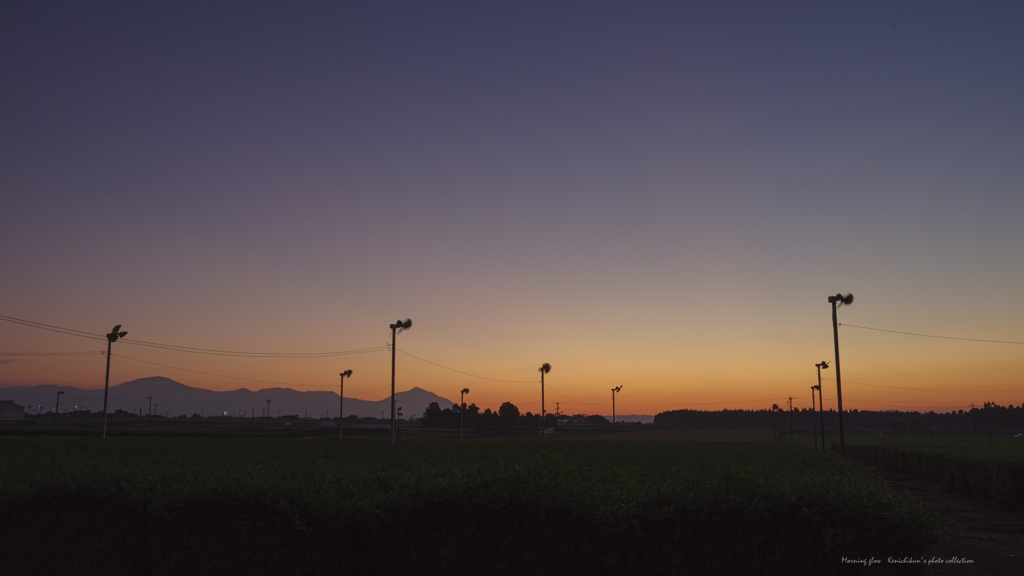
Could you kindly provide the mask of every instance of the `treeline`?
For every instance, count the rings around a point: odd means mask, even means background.
[[[512,402],[504,402],[496,412],[488,408],[482,411],[474,404],[466,405],[464,414],[460,405],[454,405],[449,408],[442,409],[436,401],[429,405],[421,422],[423,427],[432,428],[458,428],[462,425],[467,429],[541,429],[542,421],[541,414],[534,414],[528,411],[523,414]],[[567,417],[548,413],[543,420],[543,427],[548,428],[561,424],[581,424],[596,425],[611,424],[604,416],[579,414]]]
[[[947,412],[845,410],[843,414],[844,428],[849,431],[889,431],[895,433],[924,433],[934,431],[946,433],[995,434],[1024,430],[1024,407],[1011,405],[1002,406],[992,402],[986,402],[972,409]],[[803,432],[821,425],[822,419],[826,430],[837,430],[839,425],[838,414],[836,410],[826,410],[824,414],[806,409],[786,410],[774,405],[772,409],[750,410],[729,410],[709,411],[685,409],[662,412],[654,417],[655,426],[696,428],[707,427],[766,428],[791,429]]]

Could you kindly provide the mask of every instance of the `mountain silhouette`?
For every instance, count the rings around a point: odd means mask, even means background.
[[[141,408],[143,414],[148,414],[151,395],[155,413],[169,416],[197,414],[247,416],[263,417],[269,398],[271,415],[295,415],[315,418],[338,416],[339,394],[332,391],[301,391],[280,387],[254,390],[244,388],[228,391],[217,391],[189,386],[161,375],[137,379],[112,386],[109,390],[108,410],[112,412],[118,409],[134,412]],[[58,391],[65,391],[60,402],[61,412],[77,409],[100,412],[103,405],[103,390],[86,390],[70,386],[43,385],[0,388],[0,399],[10,399],[21,405],[27,406],[26,412],[31,413],[53,411]],[[396,393],[396,406],[401,407],[403,417],[421,416],[431,402],[436,402],[443,407],[450,407],[456,403],[417,386],[409,390]],[[359,417],[390,415],[390,394],[375,401],[344,397],[344,416],[355,415]]]

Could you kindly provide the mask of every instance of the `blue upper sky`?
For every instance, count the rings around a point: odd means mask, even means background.
[[[435,358],[500,376],[547,361],[564,370],[565,388],[583,396],[591,383],[640,369],[652,404],[685,388],[700,398],[771,396],[805,373],[832,349],[826,294],[857,292],[850,322],[934,332],[1008,337],[1024,332],[1024,316],[1017,302],[1024,244],[1024,5],[1018,2],[397,3],[69,4],[10,3],[0,9],[0,254],[2,313],[80,328],[121,322],[151,340],[214,347],[330,349],[386,340],[386,325],[401,315],[424,320],[419,348]],[[961,380],[993,369],[987,351],[892,348],[893,342],[853,338],[851,351],[870,382],[894,378],[907,354]],[[59,381],[79,372],[71,362],[66,367],[13,363],[8,381]],[[61,349],[62,341],[28,341],[0,326],[0,345]],[[1000,368],[989,376],[1008,386],[1022,365],[999,351]],[[420,385],[449,396],[425,370]],[[930,382],[936,374],[919,372],[898,377]],[[210,366],[233,374],[265,368]],[[296,378],[313,379],[318,368],[302,368]]]

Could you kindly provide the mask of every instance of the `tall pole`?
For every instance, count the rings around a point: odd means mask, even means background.
[[[107,422],[108,397],[109,381],[109,377],[111,350],[112,343],[118,339],[125,336],[128,332],[119,332],[121,325],[116,325],[110,333],[106,335],[108,342],[105,383],[104,394],[103,419],[102,430],[102,438],[106,438]]]
[[[611,389],[612,394],[613,406],[613,418],[612,422],[613,426],[612,428],[613,432],[613,442],[615,438],[616,409],[615,411],[615,399],[616,393],[620,391],[622,387],[622,385]]]
[[[107,424],[108,393],[109,385],[110,358],[112,341],[108,340],[108,348],[106,356],[106,371],[104,397],[102,431],[102,438],[106,438]]]
[[[541,431],[542,443],[545,442],[545,421],[544,423],[545,415],[545,406],[544,395],[545,391],[544,376],[544,372],[542,369],[541,374],[542,378],[541,379],[542,405],[541,427]]]
[[[819,420],[821,430],[822,446],[823,453],[826,451],[825,440],[825,432],[823,416],[824,416],[824,409],[823,405],[821,381],[820,366],[818,367],[818,377],[819,383],[817,387],[818,392]]]
[[[59,410],[59,404],[60,396],[65,393],[63,392],[65,391],[58,391],[57,393],[57,397],[55,411],[55,428],[58,424]]]
[[[793,434],[793,419],[794,417],[792,403],[792,397],[788,397],[790,418],[790,425],[791,423],[790,429],[790,433],[792,437]]]
[[[539,369],[541,376],[542,407],[542,411],[540,423],[541,425],[540,435],[541,433],[542,443],[545,442],[546,431],[545,426],[545,420],[546,414],[545,410],[544,393],[545,384],[544,383],[544,375],[551,370],[550,364],[544,363]]]
[[[346,373],[342,372],[340,375],[340,390],[339,394],[340,398],[339,410],[339,414],[343,416],[343,388],[344,380]],[[343,417],[339,424],[339,440],[343,439]]]
[[[466,405],[464,399],[464,395],[469,392],[469,388],[463,388],[460,392],[460,440],[463,440],[464,418],[464,413],[466,409]]]
[[[270,420],[270,416],[271,412],[270,409],[271,403],[271,399],[268,398],[266,402],[267,402],[267,406],[266,421],[269,426]]]
[[[840,443],[841,455],[845,456],[845,439],[843,421],[843,414],[841,388],[841,375],[839,345],[838,334],[837,307],[837,300],[841,302],[841,299],[834,297],[830,297],[832,308],[832,314],[834,333],[835,367],[836,371],[837,395],[837,400],[839,420]]]
[[[397,328],[399,324],[391,324],[392,332],[392,360],[391,383],[391,443],[393,447],[395,445],[396,429],[395,394],[395,371],[396,351],[397,345],[396,340]]]
[[[815,419],[816,415],[815,398],[815,390],[814,386],[811,386],[812,404],[812,425],[814,429],[813,433],[814,439],[814,446],[817,450],[817,424]]]
[[[149,402],[149,406],[148,423],[151,427],[152,419],[153,406],[152,399],[152,395],[148,396]]]

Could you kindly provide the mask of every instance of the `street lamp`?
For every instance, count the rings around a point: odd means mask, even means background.
[[[340,390],[339,397],[340,395],[339,414],[341,420],[339,423],[339,440],[343,439],[343,425],[344,421],[343,416],[343,386],[345,377],[350,377],[352,374],[352,370],[346,370],[340,374]]]
[[[464,420],[464,414],[466,407],[464,400],[464,396],[471,391],[467,388],[463,388],[460,393],[460,440],[464,439],[463,438]]]
[[[393,447],[395,443],[396,429],[395,383],[395,356],[397,347],[396,338],[398,331],[407,330],[412,326],[412,321],[408,318],[404,320],[400,320],[388,327],[392,329],[392,338],[391,342],[392,356],[391,400],[391,441]]]
[[[817,449],[817,443],[818,437],[816,417],[815,398],[815,391],[816,387],[812,385],[810,388],[812,397],[812,418],[813,436],[815,444],[815,449]]]
[[[127,331],[119,331],[122,325],[116,325],[110,333],[106,335],[108,342],[104,396],[102,438],[106,438],[107,424],[108,393],[109,385],[109,375],[111,351],[111,347],[112,343],[127,335]]]
[[[64,394],[66,392],[62,391],[58,391],[57,393],[57,397],[55,411],[55,428],[58,424],[59,408],[59,404],[60,396]]]
[[[542,444],[545,440],[546,433],[545,426],[545,414],[544,387],[545,389],[544,380],[544,375],[550,372],[551,368],[550,364],[544,363],[539,369],[541,376],[542,405],[541,426],[541,430]]]
[[[818,390],[818,404],[820,411],[820,420],[821,428],[822,448],[824,452],[826,450],[825,441],[825,433],[823,417],[824,413],[824,409],[822,397],[821,374],[821,369],[828,369],[828,361],[821,361],[820,363],[816,364],[818,376],[818,384],[812,388]],[[812,401],[813,399],[813,390],[812,392]]]
[[[615,397],[616,393],[620,392],[623,386],[622,385],[611,389],[612,393],[613,407],[613,420],[612,422],[613,426],[612,431],[613,429],[613,441],[615,437],[615,424],[616,420],[615,413]]]
[[[851,305],[854,299],[852,293],[844,296],[840,294],[828,297],[828,301],[832,306],[832,315],[834,335],[835,361],[836,365],[837,399],[839,418],[840,446],[842,455],[845,456],[845,442],[843,422],[843,415],[841,389],[841,382],[840,359],[838,333],[837,307],[843,305]]]

